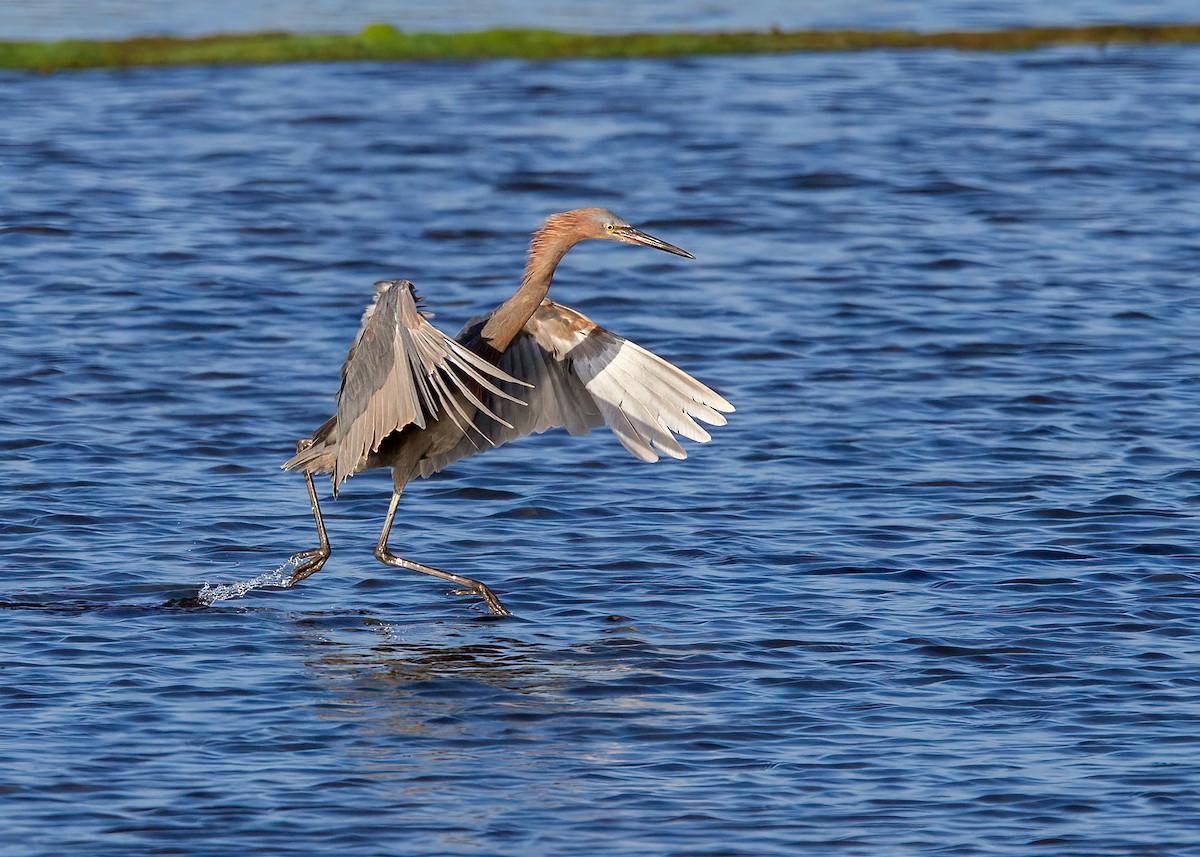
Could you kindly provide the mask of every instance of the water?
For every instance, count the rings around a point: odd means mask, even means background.
[[[614,63],[304,66],[3,76],[0,336],[0,711],[0,854],[526,854],[531,855],[1200,854],[1199,383],[1197,374],[1200,51],[1116,48],[996,55],[889,53]],[[449,330],[510,292],[529,230],[549,211],[598,203],[697,255],[696,261],[608,245],[583,245],[566,258],[554,295],[682,365],[729,397],[739,411],[685,462],[637,463],[609,435],[537,437],[470,460],[406,493],[393,541],[400,552],[489,582],[517,615],[498,622],[438,581],[386,569],[370,556],[389,494],[386,473],[358,475],[326,510],[335,553],[326,568],[295,591],[266,587],[190,608],[201,588],[268,580],[315,540],[301,479],[277,466],[328,413],[341,361],[376,278],[411,277]]]

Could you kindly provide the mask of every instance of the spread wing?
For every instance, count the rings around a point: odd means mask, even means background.
[[[510,426],[487,402],[502,402],[517,409],[524,408],[520,399],[496,385],[502,383],[515,390],[522,384],[431,325],[418,307],[412,283],[404,280],[376,282],[376,298],[363,314],[362,325],[342,369],[342,382],[337,397],[337,415],[322,446],[326,458],[332,458],[332,473],[335,486],[357,469],[388,435],[411,424],[424,428],[428,419],[444,414],[460,427],[469,445],[486,439],[492,422],[506,429]],[[286,465],[304,465],[302,452]],[[475,423],[476,410],[489,418]],[[321,449],[314,448],[311,458],[321,454]]]
[[[720,395],[667,361],[594,323],[577,311],[545,299],[499,359],[499,369],[533,388],[518,391],[528,402],[528,408],[513,404],[517,389],[511,382],[501,383],[502,395],[486,394],[483,402],[497,417],[480,428],[492,446],[560,426],[573,435],[585,435],[592,429],[606,423],[627,450],[642,460],[656,462],[661,454],[682,460],[687,454],[674,435],[700,442],[710,441],[710,435],[699,423],[725,425],[724,413],[735,409]],[[484,448],[462,441],[452,450],[421,462],[424,477]]]

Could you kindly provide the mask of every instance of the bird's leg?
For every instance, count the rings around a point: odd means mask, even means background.
[[[294,585],[320,570],[330,556],[330,548],[323,519],[311,473],[306,470],[304,475],[319,539],[319,548],[297,553],[290,558],[293,563],[297,563],[287,586]],[[304,439],[297,443],[297,453],[307,449],[312,443],[311,439]]]
[[[431,575],[463,587],[481,596],[491,613],[497,615],[509,615],[509,611],[503,606],[495,594],[484,584],[473,579],[444,571],[398,557],[389,550],[387,543],[397,506],[400,499],[400,491],[395,491],[393,495],[375,552],[376,558],[390,566]]]

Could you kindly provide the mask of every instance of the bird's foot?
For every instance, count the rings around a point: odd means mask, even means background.
[[[387,548],[386,541],[389,528],[387,524],[375,551],[376,558],[389,566],[430,575],[461,587],[450,594],[472,594],[482,598],[491,613],[497,616],[511,615],[498,598],[485,584],[471,578],[448,572],[398,557]],[[393,507],[394,507],[398,494],[393,497]],[[390,526],[390,516],[388,522]]]
[[[451,590],[449,594],[456,595],[473,595],[482,597],[491,614],[498,616],[503,616],[512,615],[511,611],[507,610],[502,604],[496,595],[485,585],[481,583],[475,582],[480,589],[463,589]]]
[[[320,570],[328,559],[330,554],[326,549],[319,548],[297,553],[290,557],[290,561],[296,565],[287,586],[293,586]]]

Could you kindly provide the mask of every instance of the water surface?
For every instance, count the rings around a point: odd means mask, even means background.
[[[999,56],[931,52],[596,63],[294,66],[7,75],[1,79],[0,292],[0,617],[0,810],[7,822],[0,853],[708,855],[915,853],[1200,854],[1197,523],[1200,385],[1197,381],[1200,52],[1117,48]],[[277,469],[299,438],[328,416],[341,362],[375,278],[410,277],[448,330],[510,293],[529,231],[548,212],[600,204],[698,255],[696,261],[608,245],[583,245],[565,261],[554,296],[694,372],[739,408],[687,462],[637,463],[609,436],[544,436],[501,448],[408,490],[393,541],[401,555],[479,576],[517,613],[498,622],[436,581],[388,570],[370,557],[390,487],[385,473],[359,475],[327,510],[335,554],[324,571],[293,592],[261,590],[205,608],[173,607],[202,586],[266,575],[315,541],[301,480]]]

